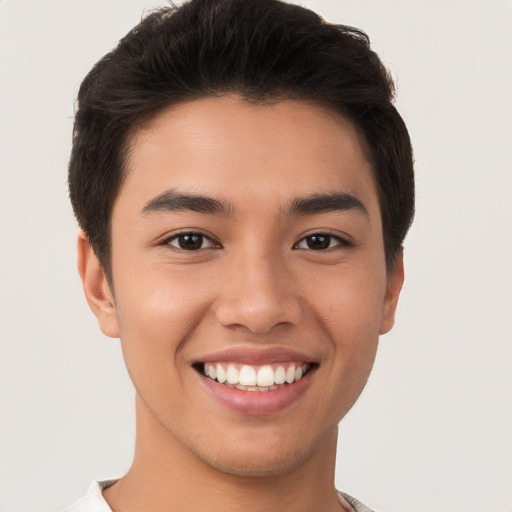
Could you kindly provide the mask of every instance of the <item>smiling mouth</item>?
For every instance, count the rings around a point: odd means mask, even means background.
[[[208,378],[222,385],[244,391],[257,392],[273,391],[290,385],[301,380],[305,375],[318,365],[315,363],[293,362],[272,364],[256,365],[216,362],[209,362],[207,363],[201,363],[195,366],[196,370],[202,373]]]

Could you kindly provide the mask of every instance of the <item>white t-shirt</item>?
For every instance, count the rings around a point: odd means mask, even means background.
[[[102,490],[114,484],[118,480],[108,480],[106,481],[94,482],[89,488],[87,494],[62,512],[112,512],[112,511],[102,494]],[[375,512],[355,498],[343,492],[339,492],[340,496],[344,498],[353,508],[355,512]]]

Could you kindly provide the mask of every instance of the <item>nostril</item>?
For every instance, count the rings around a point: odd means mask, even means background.
[[[295,292],[293,283],[289,283],[286,279],[269,275],[264,279],[249,278],[237,286],[235,292],[228,286],[218,300],[215,307],[215,317],[220,324],[226,327],[244,328],[255,334],[264,334],[276,327],[290,326],[299,324],[303,316],[303,306],[299,297]]]

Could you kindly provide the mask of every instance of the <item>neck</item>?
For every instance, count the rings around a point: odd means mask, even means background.
[[[134,460],[129,472],[111,487],[104,491],[104,496],[113,510],[133,511],[148,510],[155,512],[169,512],[181,510],[206,510],[218,512],[275,510],[281,512],[308,512],[312,510],[337,511],[343,510],[335,491],[334,482],[337,436],[337,429],[333,430],[319,449],[300,465],[278,473],[259,476],[243,476],[224,472],[210,466],[188,450],[161,426],[137,397],[137,435]]]

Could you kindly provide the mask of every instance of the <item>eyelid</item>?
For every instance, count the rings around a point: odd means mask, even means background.
[[[312,251],[312,249],[308,248],[299,248],[298,245],[303,242],[308,238],[314,236],[327,236],[339,242],[336,245],[328,247],[327,249],[314,251],[317,252],[323,252],[327,251],[336,247],[352,247],[353,243],[348,235],[344,235],[327,229],[328,230],[315,230],[309,233],[304,235],[295,243],[293,248],[309,250]]]
[[[176,232],[167,235],[158,241],[158,245],[167,246],[174,248],[178,251],[185,252],[198,252],[202,250],[220,247],[221,245],[212,235],[205,232],[199,229],[190,228],[188,229],[182,229]],[[172,246],[170,242],[177,239],[184,235],[198,235],[204,238],[202,240],[207,240],[211,243],[206,247],[202,247],[196,250],[187,250],[173,245]]]
[[[197,252],[201,250],[221,247],[221,245],[214,236],[199,229],[195,228],[187,228],[168,234],[156,243],[159,245],[172,247],[179,251],[188,252]],[[303,235],[294,245],[292,249],[297,249],[299,244],[303,242],[308,238],[312,236],[327,236],[333,239],[337,242],[334,246],[329,247],[323,251],[319,250],[318,252],[323,252],[336,247],[349,247],[353,246],[353,243],[348,235],[340,234],[339,232],[326,229],[319,229]],[[208,247],[202,247],[196,251],[188,250],[170,244],[170,242],[184,235],[198,235],[210,242]],[[307,250],[312,250],[309,248],[303,248]]]

